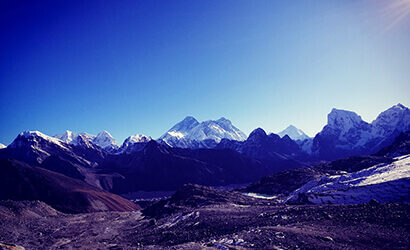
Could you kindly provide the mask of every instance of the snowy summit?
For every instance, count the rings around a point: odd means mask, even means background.
[[[152,140],[153,139],[149,136],[147,136],[140,134],[135,134],[137,135],[133,135],[126,138],[122,145],[119,149],[117,153],[126,153],[135,152],[141,150],[148,142]]]
[[[287,127],[287,128],[277,134],[281,137],[285,137],[283,136],[288,135],[291,139],[296,141],[297,140],[301,140],[310,139],[310,137],[305,134],[301,129],[299,129],[292,125],[291,125]]]
[[[110,133],[104,130],[105,131],[100,132],[93,140],[93,142],[94,144],[99,146],[104,149],[109,150],[115,150],[119,148],[118,144],[114,138],[112,137]]]
[[[232,125],[231,121],[223,117],[217,120],[210,120],[199,123],[196,119],[191,116],[185,117],[185,119],[178,123],[165,133],[160,139],[170,146],[175,147],[180,147],[184,148],[189,147],[207,147],[205,142],[209,143],[210,141],[214,145],[220,142],[224,138],[232,140],[242,141],[246,139],[246,135],[236,127]]]
[[[91,142],[95,145],[96,145],[108,151],[118,150],[119,146],[115,139],[113,138],[109,132],[105,131],[100,132],[97,136],[86,133],[85,132],[81,133],[76,133],[68,130],[64,132],[65,133],[55,135],[54,137],[68,144],[77,145],[80,143],[84,143],[88,144]]]

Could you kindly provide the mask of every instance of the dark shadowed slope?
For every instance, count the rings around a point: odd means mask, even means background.
[[[0,160],[0,200],[38,200],[43,201],[56,209],[65,212],[74,213],[104,211],[129,211],[139,209],[137,205],[125,199],[113,194],[101,190],[83,182],[45,169],[30,166],[16,160],[6,160]]]
[[[384,148],[379,151],[376,155],[383,156],[395,157],[396,156],[408,154],[410,153],[410,131],[406,131],[397,136],[391,145]]]
[[[112,155],[105,163],[102,167],[104,171],[120,173],[121,177],[113,178],[113,187],[110,191],[121,194],[133,191],[142,190],[150,191],[157,190],[175,190],[187,183],[192,183],[206,185],[221,185],[248,183],[256,180],[267,174],[275,172],[273,168],[270,168],[258,161],[232,150],[197,149],[198,150],[186,149],[172,148],[160,144],[154,141],[150,141],[142,151],[131,153],[133,154]]]
[[[168,214],[184,211],[188,208],[195,208],[209,205],[224,204],[251,205],[265,204],[264,200],[256,199],[242,194],[238,192],[217,190],[213,188],[194,184],[186,184],[179,189],[178,189],[174,195],[167,199],[157,202],[142,211],[146,215],[156,217],[161,217]]]

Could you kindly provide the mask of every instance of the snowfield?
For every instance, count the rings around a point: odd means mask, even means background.
[[[373,199],[382,202],[401,202],[410,200],[410,154],[405,156],[397,157],[393,163],[387,164],[379,164],[360,171],[336,176],[329,176],[323,177],[318,181],[312,181],[306,184],[291,194],[285,202],[294,202],[300,200],[302,197],[309,202],[316,204],[323,204],[327,203],[338,204],[355,204],[366,203]]]

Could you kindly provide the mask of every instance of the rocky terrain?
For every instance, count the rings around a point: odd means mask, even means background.
[[[282,249],[291,248],[315,249],[320,248],[345,249],[406,249],[410,243],[410,224],[409,220],[410,204],[404,203],[380,204],[374,201],[367,204],[353,205],[291,205],[277,204],[270,200],[253,198],[237,193],[232,193],[194,185],[186,185],[173,196],[142,211],[124,212],[106,212],[79,214],[64,214],[53,209],[44,203],[36,201],[0,201],[0,241],[4,244],[14,244],[30,249],[82,248],[91,249],[233,249],[256,248]]]

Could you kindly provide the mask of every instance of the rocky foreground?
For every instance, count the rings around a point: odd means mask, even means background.
[[[287,205],[279,204],[272,200],[252,198],[237,192],[218,191],[213,189],[195,185],[186,185],[170,198],[154,204],[141,211],[123,212],[103,212],[79,214],[64,214],[39,201],[0,201],[0,243],[5,244],[13,244],[29,249],[83,248],[92,249],[170,249],[192,249],[205,248],[228,249],[261,248],[279,249],[294,248],[315,249],[319,248],[348,249],[405,249],[410,245],[410,205],[406,203],[381,204],[375,201],[359,205]]]

